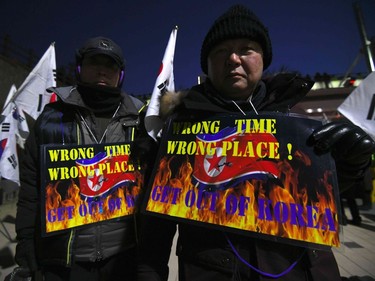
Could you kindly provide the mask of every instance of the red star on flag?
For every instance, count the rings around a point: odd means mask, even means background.
[[[217,147],[216,152],[214,155],[210,156],[207,155],[205,158],[205,169],[207,174],[211,176],[216,176],[221,173],[224,167],[225,161],[226,161],[226,157],[222,156],[221,150],[223,149]]]
[[[101,174],[99,169],[95,169],[94,172],[95,173],[91,176],[88,176],[87,178],[87,182],[91,190],[96,191],[100,190],[100,189],[102,185],[103,179],[103,175]]]

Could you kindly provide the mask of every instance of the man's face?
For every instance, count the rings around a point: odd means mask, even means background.
[[[113,87],[117,87],[119,81],[120,75],[120,68],[113,59],[108,56],[99,54],[94,56],[84,57],[82,63],[80,77],[82,82],[92,84],[109,86]]]
[[[212,49],[208,57],[208,77],[212,82],[215,89],[219,91],[221,95],[231,99],[247,99],[250,95],[260,79],[261,79],[263,71],[263,52],[259,43],[244,38],[242,39],[234,39],[223,41]]]

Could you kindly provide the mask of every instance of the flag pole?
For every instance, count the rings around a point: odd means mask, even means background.
[[[156,79],[149,103],[145,118],[145,126],[148,133],[155,141],[157,136],[161,131],[163,124],[163,122],[160,117],[160,99],[163,94],[167,91],[175,92],[174,73],[173,68],[174,60],[174,56],[177,36],[178,26],[176,25],[172,30],[166,47],[162,61],[160,66],[158,75]]]

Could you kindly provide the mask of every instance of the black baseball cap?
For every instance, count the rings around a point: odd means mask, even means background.
[[[125,66],[125,62],[122,50],[114,41],[110,39],[105,37],[100,36],[88,39],[77,52],[77,64],[80,65],[84,57],[102,54],[111,57],[118,65],[123,70]]]

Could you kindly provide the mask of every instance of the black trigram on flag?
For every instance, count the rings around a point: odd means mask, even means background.
[[[1,124],[1,131],[4,132],[9,132],[10,130],[10,123],[6,122],[5,122]]]
[[[17,164],[17,159],[15,155],[16,154],[12,154],[11,156],[7,158],[7,159],[15,170],[16,166],[17,168],[18,162]]]
[[[375,118],[374,114],[375,110],[375,92],[372,96],[372,97],[369,109],[366,120],[374,120]]]
[[[162,83],[157,86],[161,93],[164,93],[166,89],[166,88],[169,83],[168,79],[166,80]]]

